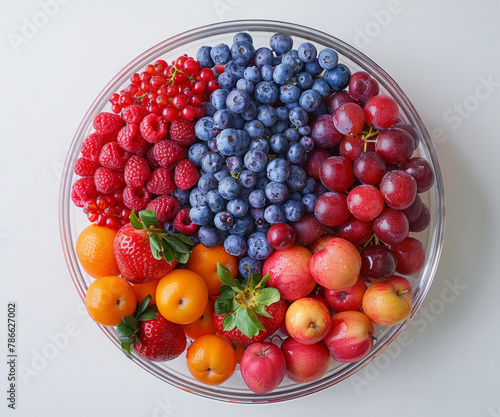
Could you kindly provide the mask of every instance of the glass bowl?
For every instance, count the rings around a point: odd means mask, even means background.
[[[408,277],[413,286],[413,308],[410,318],[401,324],[388,328],[376,327],[376,341],[371,353],[361,361],[350,364],[333,363],[327,374],[317,381],[301,384],[294,383],[286,378],[278,388],[267,394],[255,394],[246,387],[238,371],[225,383],[216,387],[205,385],[194,379],[188,372],[183,355],[172,361],[164,363],[153,363],[133,354],[134,362],[162,380],[178,388],[207,398],[236,403],[266,403],[290,400],[314,393],[329,387],[347,378],[365,366],[385,349],[403,330],[419,309],[429,289],[436,271],[443,244],[445,217],[445,203],[443,183],[434,147],[421,119],[412,104],[394,80],[372,60],[346,43],[332,36],[317,30],[295,24],[265,20],[240,20],[208,25],[178,35],[164,41],[143,53],[124,68],[109,82],[92,104],[78,127],[66,158],[60,190],[59,211],[60,232],[64,254],[73,282],[80,296],[84,302],[86,290],[93,279],[80,267],[75,251],[75,241],[80,231],[89,224],[81,209],[75,207],[70,199],[71,185],[77,179],[72,170],[78,157],[81,142],[92,130],[92,120],[100,111],[110,111],[109,97],[126,86],[132,74],[141,70],[148,64],[160,58],[170,62],[184,53],[194,57],[198,48],[204,45],[215,45],[222,42],[230,44],[234,33],[246,31],[252,35],[255,47],[268,46],[270,36],[277,32],[287,33],[294,38],[294,48],[304,41],[313,42],[319,51],[325,47],[334,48],[339,54],[339,62],[347,64],[352,72],[362,70],[371,74],[380,83],[380,92],[392,96],[400,106],[400,117],[418,130],[421,144],[415,153],[427,159],[434,173],[435,182],[432,188],[420,196],[430,209],[432,217],[430,225],[426,231],[416,234],[426,248],[426,264],[418,275]],[[119,348],[119,342],[114,329],[99,325],[108,338]],[[116,354],[122,355],[120,347]]]

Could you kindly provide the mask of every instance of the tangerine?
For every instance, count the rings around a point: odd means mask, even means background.
[[[182,326],[183,329],[187,337],[193,340],[197,339],[197,338],[206,334],[215,334],[217,330],[215,327],[212,314],[214,310],[214,301],[212,298],[208,298],[207,306],[202,314],[198,319],[191,323]]]
[[[187,324],[198,320],[205,310],[209,299],[207,287],[204,280],[197,274],[191,271],[184,269],[175,269],[162,277],[159,282],[156,291],[156,304],[161,315],[171,322],[179,324]]]
[[[99,226],[95,223],[85,228],[78,237],[76,243],[76,253],[82,267],[88,274],[94,278],[98,278],[106,276],[118,276],[120,272],[115,256],[113,246],[117,231],[103,226]]]
[[[230,340],[227,336],[219,332],[216,332],[215,335],[222,338],[223,339],[230,344],[235,352],[236,362],[239,365],[243,354],[245,350],[241,344],[235,341]]]
[[[137,297],[130,283],[124,279],[118,276],[106,276],[97,279],[91,283],[87,290],[85,303],[88,312],[91,318],[98,323],[108,326],[116,326],[121,320],[123,316],[129,316],[134,314],[137,303]]]
[[[209,385],[218,385],[226,381],[233,375],[236,365],[236,359],[235,352],[231,345],[219,336],[209,334],[197,338],[188,348],[186,357],[187,367],[189,371],[196,379]]]
[[[160,278],[155,280],[140,284],[136,284],[132,283],[132,286],[136,295],[138,303],[140,303],[150,294],[151,298],[148,305],[154,305],[156,302],[156,289],[159,282]]]
[[[185,266],[185,268],[198,274],[205,280],[210,295],[217,295],[221,293],[219,288],[222,284],[217,273],[217,262],[229,269],[233,277],[236,278],[238,271],[238,265],[236,257],[227,253],[222,245],[220,244],[212,248],[207,248],[201,243],[195,246]]]

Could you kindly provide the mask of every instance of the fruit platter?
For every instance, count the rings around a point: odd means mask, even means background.
[[[112,79],[88,109],[71,143],[64,169],[60,193],[60,230],[64,253],[72,280],[90,316],[117,347],[122,361],[132,361],[169,384],[207,398],[240,403],[262,403],[288,400],[320,391],[349,377],[379,355],[403,330],[421,306],[436,272],[444,236],[444,188],[434,148],[418,113],[396,82],[373,61],[336,37],[299,25],[272,21],[250,20],[207,25],[168,39],[136,58]]]

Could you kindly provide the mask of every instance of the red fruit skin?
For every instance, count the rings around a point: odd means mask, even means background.
[[[182,190],[187,190],[192,187],[199,181],[200,175],[195,165],[188,159],[184,159],[178,163],[175,169],[174,174],[174,181],[177,186]]]
[[[179,117],[171,123],[170,130],[170,139],[178,144],[182,147],[190,146],[192,144],[196,141],[196,136],[194,126],[195,126],[194,122],[185,119],[181,117]]]
[[[249,338],[243,334],[240,330],[236,328],[230,331],[223,330],[223,320],[226,314],[213,314],[214,324],[218,332],[223,334],[233,341],[241,344],[245,348],[256,342],[260,342],[273,335],[281,326],[284,323],[286,311],[288,307],[287,302],[283,299],[280,300],[268,306],[264,307],[265,311],[273,317],[271,318],[265,317],[258,314],[257,315],[266,330],[267,331],[260,330],[256,336]]]
[[[103,167],[101,167],[96,170],[94,178],[97,191],[105,194],[109,194],[122,188],[125,186],[124,182],[117,172],[111,169]]]
[[[171,171],[170,171],[165,168],[161,167],[154,170],[151,175],[151,178],[147,181],[146,186],[147,189],[150,193],[158,195],[169,194],[175,191],[176,187],[172,179]]]
[[[82,142],[80,147],[80,151],[83,157],[92,161],[98,162],[99,156],[102,148],[106,142],[104,136],[96,132],[94,132],[85,138]]]
[[[125,166],[124,171],[124,177],[125,183],[129,186],[136,187],[140,187],[144,186],[145,182],[151,177],[151,171],[147,160],[143,157],[136,155],[132,155],[128,160]]]
[[[335,146],[339,144],[344,136],[335,128],[333,121],[333,116],[325,114],[318,117],[312,122],[311,129],[311,136],[314,140],[317,146],[321,148],[330,148]]]
[[[141,135],[137,124],[130,124],[123,127],[119,132],[117,137],[117,141],[120,146],[124,149],[129,152],[135,153],[136,152],[145,146],[145,144],[149,145]]]
[[[127,161],[131,155],[130,153],[119,146],[118,142],[109,142],[104,145],[101,150],[99,157],[99,163],[104,167],[117,170],[122,170],[125,166]]]
[[[78,207],[84,207],[85,202],[89,199],[97,197],[97,192],[94,180],[95,179],[91,177],[87,177],[76,180],[72,187],[71,198],[74,204]]]
[[[87,177],[92,176],[94,175],[96,171],[100,166],[99,162],[90,160],[82,157],[78,158],[75,164],[74,173],[79,176],[83,177]]]
[[[139,105],[129,105],[123,110],[122,115],[123,120],[128,124],[139,124],[148,113],[146,107]]]
[[[174,142],[170,140],[166,139],[156,143],[154,145],[152,148],[152,155],[159,165],[165,168],[169,169],[173,168],[174,163],[184,159],[184,154],[180,146]],[[148,156],[145,157],[148,158]]]
[[[113,136],[118,134],[119,130],[123,127],[124,123],[120,116],[112,113],[101,112],[97,115],[93,121],[93,126],[97,132],[105,136]]]
[[[361,308],[363,296],[367,288],[366,283],[362,279],[358,278],[355,285],[345,291],[336,291],[325,288],[323,292],[323,296],[331,309],[336,312],[347,311],[351,310],[356,311]]]
[[[146,359],[157,362],[162,362],[171,360],[176,358],[182,354],[186,347],[186,337],[181,325],[172,323],[158,313],[158,318],[146,321],[141,321],[138,334],[138,338],[133,346],[136,353]]]
[[[140,132],[144,139],[150,143],[154,143],[158,142],[163,139],[166,135],[168,131],[168,123],[163,120],[159,115],[152,113],[145,117],[141,122],[139,126]]]
[[[399,109],[395,100],[391,97],[381,94],[380,94],[369,99],[364,106],[365,117],[366,123],[372,125],[377,129],[386,129],[395,124],[398,119]],[[412,145],[413,147],[413,140]]]
[[[407,237],[402,241],[393,245],[391,251],[396,260],[396,272],[407,275],[412,275],[418,273],[423,267],[425,263],[425,249],[422,243],[417,239],[411,237]]]
[[[308,157],[304,168],[306,171],[307,175],[315,179],[315,180],[319,180],[320,176],[320,168],[323,162],[331,156],[330,152],[326,149],[316,148],[308,153]]]
[[[326,233],[329,229],[324,225],[312,214],[305,214],[302,219],[296,222],[291,222],[290,224],[294,229],[296,234],[296,238],[295,243],[304,246],[308,246],[318,238],[322,235]]]
[[[127,224],[118,231],[114,243],[114,252],[121,274],[128,282],[140,284],[160,278],[174,268],[178,261],[174,261],[170,266],[165,259],[156,260],[153,256],[150,248],[149,237],[145,230],[137,230],[131,224]]]
[[[156,214],[157,219],[159,223],[167,222],[171,220],[176,216],[180,209],[180,203],[175,197],[167,195],[163,195],[156,198],[148,203],[146,207],[147,210],[154,210]]]

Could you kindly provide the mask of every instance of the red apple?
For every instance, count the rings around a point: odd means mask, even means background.
[[[314,381],[325,375],[329,368],[331,361],[331,356],[327,347],[321,342],[309,345],[302,344],[289,336],[283,343],[281,348],[285,357],[286,365],[286,376],[291,380],[295,382],[302,383]]]
[[[308,248],[313,254],[319,251],[324,248],[329,241],[331,239],[338,236],[331,234],[324,234],[318,238],[312,243],[308,246]]]
[[[290,336],[299,342],[305,344],[313,344],[322,340],[328,333],[331,327],[331,318],[329,309],[321,301],[308,297],[295,300],[289,307],[286,313],[285,320],[286,328]]]
[[[284,356],[282,352],[275,344],[266,342],[257,342],[248,347],[243,354],[240,364],[240,369],[242,377],[247,386],[254,392],[260,394],[271,392],[281,383],[285,376],[286,364]]]
[[[363,297],[362,305],[364,313],[368,316],[373,323],[383,326],[391,326],[404,321],[410,316],[412,308],[412,287],[409,281],[402,277],[394,275],[384,283],[372,284],[366,291]]]
[[[345,311],[335,314],[332,318],[332,327],[329,333],[323,341],[328,348],[333,359],[339,362],[348,363],[356,362],[367,356],[371,350],[373,345],[374,325],[364,313],[357,311]]]
[[[294,245],[290,249],[282,251],[276,251],[269,257],[265,260],[262,271],[263,276],[270,274],[270,279],[267,283],[267,285],[278,289],[282,298],[289,301],[293,301],[306,296],[315,288],[316,282],[313,278],[309,269],[309,264],[312,254],[307,248],[299,245]]]
[[[336,291],[344,291],[352,287],[358,279],[361,267],[361,257],[359,252],[353,244],[346,240],[341,238],[332,238],[323,249],[313,255],[310,261],[310,267],[311,273],[317,283],[326,288]]]
[[[320,294],[316,294],[313,292],[317,289],[315,288],[312,293],[308,295],[308,298],[312,298],[319,301],[329,310],[331,309],[328,303],[325,298],[321,295]],[[321,289],[321,293],[323,292],[323,288],[319,286],[316,287],[322,288]]]
[[[355,311],[361,309],[364,294],[367,288],[367,284],[359,277],[354,286],[344,291],[334,291],[326,288],[323,292],[323,297],[328,303],[331,309],[336,312],[348,311],[351,310]]]

